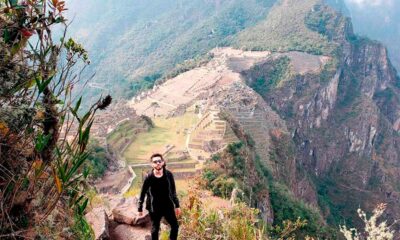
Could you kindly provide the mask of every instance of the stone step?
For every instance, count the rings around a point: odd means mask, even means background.
[[[249,120],[238,120],[239,123],[243,126],[247,126],[252,125],[261,126],[265,125],[265,120],[256,120],[253,119]]]
[[[224,139],[224,142],[228,144],[231,143],[239,141],[237,138],[232,138],[230,139]]]
[[[210,133],[213,133],[220,134],[224,133],[224,129],[222,130],[217,129],[215,130],[211,130]]]
[[[190,144],[187,146],[190,148],[197,149],[201,149],[204,147],[202,145]]]
[[[195,138],[191,140],[191,142],[192,144],[201,143],[203,142],[203,139],[197,138]]]
[[[245,131],[260,132],[265,132],[268,130],[266,129],[262,126],[258,126],[252,125],[250,126],[243,126],[243,128]]]
[[[264,117],[264,114],[262,113],[257,113],[253,114],[234,114],[235,117],[240,118],[259,118]]]
[[[211,133],[207,132],[201,132],[197,134],[196,133],[196,138],[200,138],[204,139],[211,138],[222,138],[222,135],[223,131],[218,131],[220,132],[215,132]]]

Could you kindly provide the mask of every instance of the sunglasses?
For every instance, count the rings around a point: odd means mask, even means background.
[[[154,162],[152,163],[159,164],[163,162],[164,161],[160,160],[155,160],[151,162]]]

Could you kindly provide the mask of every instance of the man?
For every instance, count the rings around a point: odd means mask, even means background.
[[[139,216],[142,216],[143,203],[146,195],[147,195],[146,208],[149,212],[152,224],[152,228],[151,232],[152,240],[158,240],[161,218],[164,217],[171,227],[170,236],[170,240],[177,240],[178,232],[179,227],[176,216],[181,214],[179,203],[176,193],[175,180],[174,182],[173,174],[165,168],[165,162],[161,154],[153,154],[150,158],[152,162],[152,170],[146,176],[144,180],[138,204],[138,208]]]

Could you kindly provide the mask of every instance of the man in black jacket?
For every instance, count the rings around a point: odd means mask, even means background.
[[[165,168],[165,162],[161,154],[153,154],[151,158],[153,170],[147,174],[144,180],[138,204],[139,217],[143,215],[143,205],[145,197],[147,195],[146,208],[149,212],[152,223],[152,228],[151,232],[152,240],[158,240],[161,218],[164,217],[171,227],[170,236],[170,240],[177,240],[178,232],[179,227],[176,216],[181,214],[179,203],[176,193],[175,180],[174,182],[173,174]]]

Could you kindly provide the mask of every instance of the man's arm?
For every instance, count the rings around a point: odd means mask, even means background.
[[[176,208],[180,208],[179,202],[176,192],[176,187],[173,175],[170,171],[169,177],[170,176],[171,187],[172,199],[174,203],[175,207]]]
[[[150,182],[149,175],[146,175],[146,176],[143,183],[139,199],[138,204],[138,212],[142,212],[143,210],[143,205],[145,197],[146,194],[149,188],[150,184]]]

